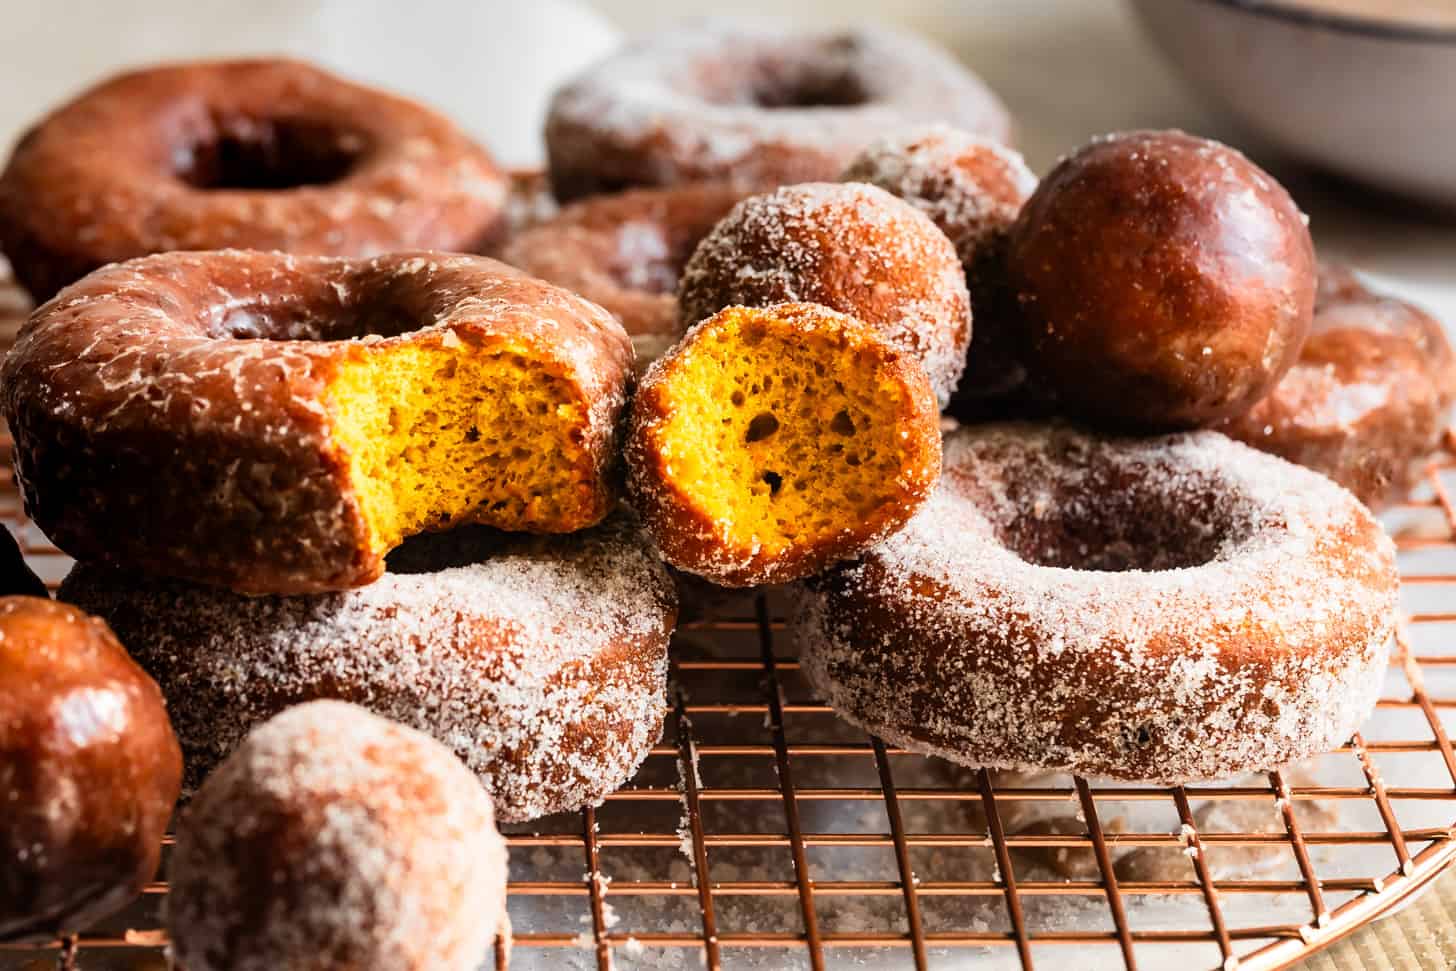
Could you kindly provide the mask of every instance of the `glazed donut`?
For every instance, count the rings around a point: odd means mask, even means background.
[[[488,153],[441,116],[411,101],[349,82],[304,63],[284,60],[241,60],[162,66],[125,73],[90,89],[42,120],[20,140],[0,180],[0,243],[18,278],[38,302],[104,264],[164,251],[238,248],[359,257],[412,249],[471,251],[490,236],[501,218],[507,183]]]
[[[690,326],[732,305],[761,306],[784,302],[812,302],[853,317],[878,329],[892,344],[921,362],[943,407],[963,371],[971,332],[971,312],[964,274],[953,245],[925,214],[881,189],[863,184],[812,183],[785,187],[743,200],[702,240],[686,266],[679,289],[682,320]]]
[[[896,744],[972,766],[1057,770],[1122,779],[1173,782],[1222,777],[1276,766],[1340,746],[1370,713],[1379,692],[1393,626],[1398,583],[1392,543],[1364,506],[1324,477],[1209,431],[1139,439],[1106,439],[1066,427],[1005,424],[962,428],[946,436],[941,487],[907,528],[861,558],[804,585],[789,616],[808,680],[840,716]]]
[[[923,211],[954,244],[966,273],[974,326],[965,371],[956,390],[955,400],[975,401],[1004,394],[1020,385],[1026,376],[1020,353],[1019,313],[1006,278],[1005,257],[1009,231],[1025,201],[1036,188],[1037,180],[1019,153],[999,142],[942,125],[930,125],[884,138],[866,147],[842,173],[842,181],[868,183],[889,192]]]
[[[515,821],[598,803],[635,770],[660,735],[666,687],[667,645],[675,614],[675,592],[664,570],[630,523],[618,516],[594,530],[562,537],[530,537],[473,527],[415,537],[390,556],[390,572],[368,587],[337,594],[258,598],[89,565],[76,566],[58,595],[106,618],[131,645],[138,662],[157,680],[173,709],[191,790],[254,726],[292,704],[324,697],[353,702],[432,735],[453,749],[491,790],[499,817]]]
[[[720,180],[754,192],[792,183],[834,179],[857,151],[874,138],[914,124],[941,121],[1004,141],[1010,138],[1011,124],[1005,108],[983,82],[944,51],[918,39],[885,30],[834,29],[798,30],[779,23],[712,20],[689,23],[636,41],[581,74],[554,96],[547,114],[546,139],[552,187],[561,200],[637,186]]]
[[[1412,304],[1369,292],[1346,269],[1322,267],[1320,288],[1310,335],[1296,364],[1274,389],[1248,412],[1222,427],[1230,436],[1316,470],[1339,482],[1368,504],[1377,505],[1407,492],[1425,460],[1439,448],[1456,392],[1456,357],[1439,323]]]
[[[1242,414],[1267,393],[1297,359],[1311,321],[1316,275],[1313,247],[1303,216],[1280,185],[1241,154],[1221,144],[1175,131],[1145,131],[1099,137],[1061,161],[1041,182],[1012,228],[1006,267],[1023,307],[1027,367],[1051,387],[1070,416],[1119,428],[1174,429],[1208,425]]]
[[[181,755],[158,687],[131,659],[105,624],[69,606],[31,597],[0,597],[0,861],[0,942],[52,937],[80,930],[124,907],[141,892],[157,871],[161,842],[180,790]]]
[[[470,971],[481,966],[505,917],[507,850],[495,825],[490,798],[451,752],[426,736],[344,703],[320,701],[290,709],[252,732],[202,788],[180,821],[170,865],[166,918],[173,958],[186,971],[384,971]]]
[[[899,529],[930,494],[940,470],[939,413],[925,372],[871,327],[815,304],[781,304],[759,309],[730,307],[701,323],[650,369],[634,399],[626,447],[630,494],[664,559],[676,568],[731,588],[789,581],[855,555]]]
[[[582,295],[614,314],[632,338],[640,369],[677,341],[683,330],[675,293],[682,270],[698,243],[744,195],[730,186],[694,185],[662,189],[641,189],[584,200],[566,207],[557,217],[522,233],[503,248],[500,258],[532,275]]]
[[[108,267],[72,286],[33,315],[0,371],[0,403],[15,438],[16,469],[30,516],[63,551],[79,559],[259,593],[318,592],[365,584],[383,573],[385,553],[407,535],[469,521],[527,531],[566,532],[597,523],[613,505],[618,418],[624,406],[632,352],[627,335],[602,308],[484,257],[407,252],[362,261],[237,251],[163,254]]]

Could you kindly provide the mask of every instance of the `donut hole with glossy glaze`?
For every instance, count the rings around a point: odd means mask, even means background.
[[[792,547],[818,543],[886,516],[887,509],[905,501],[907,470],[925,467],[920,436],[906,432],[906,414],[918,414],[914,388],[895,367],[899,357],[859,322],[833,315],[856,326],[852,329],[805,326],[805,314],[829,314],[821,307],[788,304],[758,310],[730,307],[703,324],[690,352],[676,357],[660,391],[665,420],[655,434],[674,482],[688,493],[702,518],[725,525],[728,544],[772,557]]]
[[[359,162],[369,145],[365,135],[324,120],[299,117],[275,118],[236,116],[213,119],[214,130],[190,134],[172,149],[171,162],[176,176],[190,187],[207,190],[276,190],[332,184],[347,176]]]

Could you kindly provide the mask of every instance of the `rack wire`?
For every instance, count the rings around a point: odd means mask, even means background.
[[[952,767],[857,733],[810,695],[782,638],[782,608],[773,594],[690,606],[674,640],[670,710],[663,736],[634,780],[598,808],[509,828],[516,967],[829,967],[851,958],[870,966],[1161,967],[1284,968],[1395,909],[1443,871],[1456,856],[1456,760],[1445,722],[1456,708],[1456,505],[1456,434],[1447,434],[1447,452],[1430,467],[1423,488],[1389,515],[1400,553],[1406,603],[1386,689],[1367,728],[1311,770],[1277,770],[1229,785],[1129,786],[1059,775],[1021,777]],[[79,938],[0,953],[0,967],[43,968],[80,961],[86,968],[162,968],[159,904],[167,887],[157,881],[137,906]],[[43,579],[54,586],[69,564],[23,517],[4,442],[0,513]],[[1121,865],[1138,851],[1186,862],[1183,875],[1140,874]],[[1210,825],[1218,809],[1263,808],[1276,823],[1242,828]],[[1262,854],[1286,857],[1273,871],[1242,872],[1223,863]],[[1047,807],[1062,812],[1063,826],[1026,826]],[[1078,860],[1075,872],[1060,872],[1046,861]],[[1126,826],[1125,819],[1152,813],[1155,823]],[[13,324],[0,327],[0,344],[13,338]]]

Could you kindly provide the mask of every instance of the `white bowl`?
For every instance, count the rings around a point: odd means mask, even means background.
[[[1351,17],[1249,0],[1131,0],[1149,34],[1192,83],[1270,145],[1331,171],[1402,194],[1456,207],[1456,27]]]

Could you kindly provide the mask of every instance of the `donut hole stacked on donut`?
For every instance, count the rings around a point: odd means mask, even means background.
[[[729,307],[702,324],[650,373],[638,397],[629,452],[636,492],[667,560],[673,565],[732,586],[785,578],[841,557],[844,543],[853,547],[903,521],[926,494],[940,466],[936,411],[924,372],[858,321],[809,304],[784,304],[757,310]]]
[[[578,433],[590,407],[562,372],[523,344],[485,348],[458,337],[426,345],[407,343],[371,350],[341,366],[326,395],[335,416],[335,435],[348,454],[352,478],[374,550],[383,553],[420,530],[445,528],[465,518],[529,530],[562,531],[591,523],[600,504],[592,488],[581,481],[580,470],[587,457]]]
[[[305,117],[274,118],[235,116],[214,118],[215,130],[197,133],[172,151],[176,176],[194,188],[224,190],[272,190],[327,185],[345,177],[364,155],[370,143],[367,135],[325,120]]]

